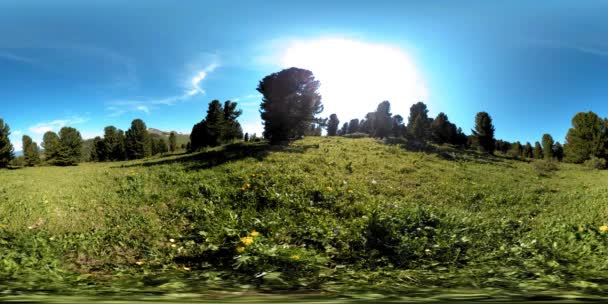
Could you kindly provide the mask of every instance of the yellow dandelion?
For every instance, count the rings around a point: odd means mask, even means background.
[[[244,252],[246,248],[242,246],[238,246],[237,248],[236,246],[236,252],[238,253],[242,253]]]
[[[603,225],[599,227],[599,230],[603,232],[604,232],[608,231],[608,225]]]
[[[145,264],[145,262],[140,260],[141,261],[136,261],[135,264],[140,266]]]
[[[333,190],[331,186],[327,186],[326,189],[328,191],[332,191]]]
[[[169,242],[174,243],[175,241],[175,239],[171,238],[170,237]]]
[[[246,188],[250,188],[251,186],[248,182],[245,186]]]
[[[298,255],[293,255],[289,258],[292,258],[290,259],[296,261],[300,260],[300,256]]]
[[[255,174],[251,174],[251,177],[255,177],[257,175]]]
[[[240,239],[241,243],[242,243],[246,246],[247,246],[251,245],[254,241],[253,237],[249,236],[245,237],[243,237]]]
[[[249,235],[252,237],[254,237],[254,238],[259,236],[260,234],[260,233],[254,230],[252,231],[251,231]]]
[[[171,244],[172,249],[173,248],[176,248],[176,244]]]
[[[348,193],[353,193],[353,191],[354,190],[350,189],[349,188]]]
[[[244,187],[239,188],[242,190],[240,191],[246,191],[246,188]]]
[[[188,271],[190,271],[192,269],[188,267],[183,267],[183,270]]]

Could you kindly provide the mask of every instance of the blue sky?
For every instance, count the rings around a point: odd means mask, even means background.
[[[534,142],[547,132],[563,142],[572,117],[576,112],[592,110],[603,117],[608,116],[607,90],[608,76],[608,12],[608,2],[600,1],[500,1],[299,1],[107,1],[0,1],[0,115],[11,127],[16,150],[20,149],[21,135],[28,134],[38,142],[45,130],[56,130],[65,125],[76,127],[87,138],[102,134],[103,127],[110,124],[126,130],[133,118],[142,118],[150,127],[187,132],[204,116],[208,102],[213,99],[238,101],[243,111],[241,122],[247,132],[260,132],[258,81],[268,74],[295,64],[308,65],[321,81],[326,109],[323,116],[336,112],[342,121],[363,116],[384,99],[390,99],[394,112],[406,117],[409,106],[418,99],[424,99],[433,115],[443,111],[469,134],[477,111],[486,111],[493,115],[497,138]]]

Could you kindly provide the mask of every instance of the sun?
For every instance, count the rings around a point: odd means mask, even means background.
[[[281,59],[281,66],[285,68],[294,67],[309,69],[321,83],[320,91],[324,107],[323,116],[328,116],[332,113],[337,113],[342,122],[355,118],[362,118],[369,112],[374,111],[377,104],[384,100],[390,100],[392,108],[392,113],[401,115],[406,119],[409,112],[409,108],[414,102],[427,100],[427,89],[414,64],[406,53],[395,47],[352,40],[331,38],[292,42],[286,49]]]

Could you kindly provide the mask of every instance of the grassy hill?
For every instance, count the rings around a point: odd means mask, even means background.
[[[142,161],[111,163],[88,163],[75,167],[40,167],[0,172],[0,279],[0,289],[25,290],[198,292],[213,290],[312,290],[332,293],[421,291],[473,289],[492,294],[606,294],[608,281],[608,172],[588,170],[576,165],[518,161],[442,148],[436,153],[409,152],[397,146],[384,145],[372,139],[318,138],[300,140],[287,147],[270,147],[262,143],[236,144],[195,154],[182,154]]]

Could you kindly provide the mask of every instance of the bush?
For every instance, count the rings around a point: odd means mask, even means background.
[[[590,169],[598,169],[598,170],[607,168],[606,167],[606,159],[600,158],[598,158],[594,156],[592,156],[592,157],[584,162],[584,166],[585,166]]]
[[[533,165],[537,172],[542,176],[546,176],[551,173],[559,170],[559,168],[558,164],[554,161],[541,160],[533,161]]]
[[[364,133],[360,132],[355,132],[357,133],[352,133],[344,135],[344,137],[349,138],[364,138],[369,137],[369,134]]]

